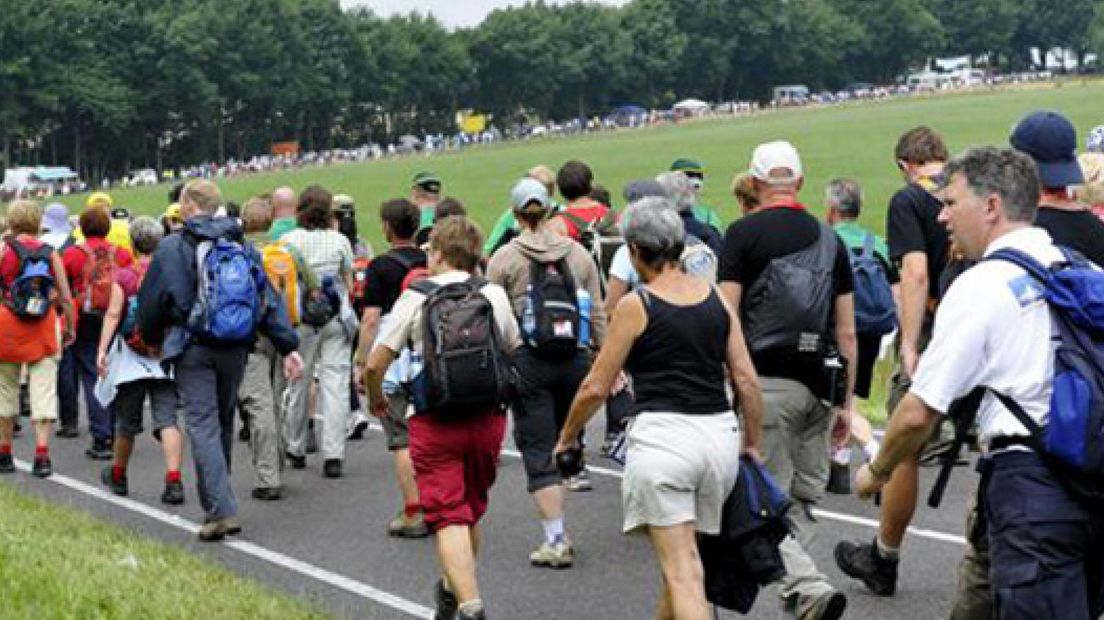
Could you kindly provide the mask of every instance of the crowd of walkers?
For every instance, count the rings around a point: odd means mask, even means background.
[[[32,474],[51,476],[50,441],[78,438],[78,397],[88,415],[88,459],[106,461],[101,480],[114,494],[128,495],[128,462],[149,402],[149,425],[165,457],[164,504],[187,501],[181,465],[187,436],[204,520],[198,538],[213,542],[242,531],[229,476],[234,431],[250,445],[257,501],[281,500],[283,468],[304,469],[315,452],[324,477],[341,478],[348,441],[362,438],[372,415],[381,422],[403,504],[386,530],[398,538],[435,537],[442,572],[434,596],[438,619],[486,618],[476,574],[481,528],[510,416],[542,535],[529,557],[533,566],[569,569],[578,553],[568,532],[569,492],[590,489],[581,452],[588,420],[605,409],[602,454],[624,464],[622,531],[647,535],[663,576],[655,616],[691,620],[711,618],[700,546],[729,527],[725,515],[743,463],[760,464],[793,502],[773,589],[787,614],[804,619],[839,619],[848,600],[815,565],[808,548],[824,534],[810,510],[828,492],[850,493],[850,445],[859,448],[854,488],[862,497],[881,491],[881,525],[874,541],[836,545],[839,568],[884,597],[895,593],[904,536],[918,499],[918,463],[928,453],[948,452],[938,428],[942,418],[975,430],[983,474],[968,519],[970,545],[960,570],[952,618],[1097,618],[1104,609],[1104,430],[1104,322],[1098,265],[1104,265],[1104,223],[1092,212],[1104,134],[1094,130],[1079,162],[1075,129],[1061,114],[1037,111],[1018,123],[1006,148],[975,147],[951,159],[940,135],[924,126],[903,133],[892,156],[904,184],[888,204],[886,240],[857,224],[865,204],[858,180],[835,178],[825,187],[823,219],[801,202],[806,176],[798,149],[784,140],[760,144],[731,186],[743,216],[723,230],[718,212],[699,201],[706,168],[689,158],[625,186],[620,210],[583,161],[532,168],[505,193],[510,205],[487,238],[431,171],[414,175],[410,197],[385,200],[376,211],[387,247],[377,255],[359,236],[354,200],[321,187],[279,188],[237,206],[225,202],[216,183],[201,178],[174,189],[161,221],[115,209],[109,194],[93,194],[74,222],[63,205],[16,201],[6,207],[0,253],[0,474],[14,471],[12,443],[22,407],[29,411],[35,446]],[[882,340],[895,333],[896,367],[890,388],[890,426],[880,446],[855,404],[869,397]],[[1088,457],[1056,464],[1071,445]],[[1088,298],[1073,323],[1062,313]]]

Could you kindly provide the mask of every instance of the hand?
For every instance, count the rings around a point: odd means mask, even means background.
[[[615,378],[610,391],[610,396],[614,396],[618,394],[626,388],[628,384],[627,374],[622,369]]]
[[[364,384],[364,370],[363,366],[357,363],[354,363],[353,375],[354,387],[358,394],[366,394],[366,388]]]
[[[881,491],[887,481],[876,477],[872,471],[869,463],[864,463],[857,472],[855,478],[855,491],[859,498],[866,499]]]
[[[76,331],[67,325],[62,332],[62,340],[65,347],[69,347],[75,342],[76,336]]]
[[[902,344],[899,352],[902,371],[906,378],[912,379],[918,365],[919,358],[919,354],[913,346],[903,343]]]
[[[567,440],[562,433],[553,451],[554,456],[567,451],[575,449],[578,447],[576,440]]]
[[[749,445],[744,447],[742,454],[748,457],[758,464],[762,464],[765,462],[758,446],[753,446]]]
[[[371,399],[371,405],[370,409],[372,414],[377,418],[382,419],[389,416],[391,412],[389,400],[384,395],[380,394],[376,397]]]
[[[833,449],[838,449],[844,447],[849,442],[851,433],[851,417],[855,413],[848,409],[838,409],[831,435]]]
[[[105,351],[101,350],[97,352],[97,368],[99,377],[105,377],[107,373],[108,365],[107,356]]]
[[[289,381],[296,381],[302,376],[303,366],[303,362],[301,356],[296,350],[285,356],[283,364],[285,378]]]

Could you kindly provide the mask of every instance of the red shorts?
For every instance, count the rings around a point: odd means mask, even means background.
[[[455,421],[442,421],[429,414],[415,415],[408,420],[409,432],[409,448],[422,508],[427,525],[433,531],[452,525],[474,526],[487,510],[489,490],[495,481],[499,456],[506,428],[506,417],[501,411],[496,411]]]

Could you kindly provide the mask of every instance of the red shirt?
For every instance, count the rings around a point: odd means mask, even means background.
[[[18,257],[13,249],[4,244],[4,249],[3,253],[0,257],[0,281],[5,289],[10,286],[18,275],[19,269]],[[45,243],[33,237],[26,235],[20,235],[16,238],[27,250],[35,250],[45,245]],[[51,273],[54,272],[51,265]],[[58,274],[52,274],[56,278]]]
[[[83,273],[89,254],[77,244],[67,249],[63,255],[63,263],[74,295],[78,294],[84,290]],[[115,247],[102,237],[87,238],[84,243],[89,249],[114,248],[115,252],[115,262],[117,267],[122,268],[128,267],[132,264],[133,260],[129,252],[124,249]]]
[[[573,206],[567,208],[558,216],[564,224],[567,235],[578,242],[580,234],[579,227],[573,219],[563,215],[563,213],[569,213],[586,222],[592,223],[601,219],[607,215],[609,208],[602,204],[594,201],[590,201],[582,206]]]
[[[0,304],[0,362],[17,363],[34,363],[46,357],[56,355],[59,349],[56,315],[52,307],[45,318],[35,321],[24,321],[15,316],[6,304]],[[0,257],[0,279],[5,287],[10,286],[18,275],[19,267],[18,258],[14,250],[5,244],[3,253]],[[20,243],[30,250],[38,249],[46,244],[32,237],[21,234],[18,238]]]

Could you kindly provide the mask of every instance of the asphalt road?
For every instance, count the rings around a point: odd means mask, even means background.
[[[112,496],[98,483],[102,462],[89,461],[83,453],[89,441],[85,428],[79,440],[55,440],[52,451],[57,475],[43,482],[24,472],[4,479],[22,491],[85,511],[149,537],[178,546],[221,563],[232,570],[313,603],[338,617],[392,619],[430,617],[437,569],[432,541],[391,539],[385,526],[400,504],[382,434],[370,431],[363,441],[349,443],[344,479],[323,479],[320,459],[311,454],[306,471],[285,470],[284,500],[258,503],[248,495],[255,482],[246,445],[235,444],[233,481],[244,526],[243,535],[223,544],[198,543],[193,533],[203,518],[194,488],[194,474],[189,461],[185,469],[187,504],[176,509],[159,504],[163,467],[159,448],[148,435],[138,439],[130,473],[130,496],[126,500]],[[651,617],[659,579],[652,550],[643,537],[620,534],[620,482],[616,464],[589,453],[594,491],[570,494],[567,508],[568,530],[578,554],[574,568],[559,571],[529,567],[527,555],[540,541],[541,529],[525,487],[523,467],[509,439],[484,525],[486,543],[478,564],[481,589],[492,619],[551,619],[555,618],[632,620]],[[871,540],[878,508],[853,497],[828,496],[819,508],[820,540],[812,551],[820,569],[849,597],[846,618],[946,618],[953,592],[956,566],[963,551],[963,514],[977,479],[971,467],[956,468],[941,508],[934,510],[921,505],[914,520],[915,531],[906,539],[897,596],[878,598],[840,573],[831,557],[832,546],[840,539]],[[779,598],[765,589],[748,618],[780,618]],[[14,443],[17,460],[30,461],[32,440],[25,434]],[[925,496],[936,473],[934,468],[923,471],[922,491]],[[587,435],[601,438],[603,423],[598,416]],[[719,618],[739,617],[721,612]]]

